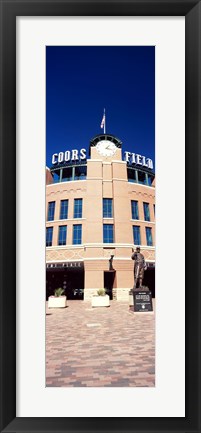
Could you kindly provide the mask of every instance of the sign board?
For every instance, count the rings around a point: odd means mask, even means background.
[[[52,155],[52,163],[53,165],[62,163],[67,162],[77,161],[81,160],[86,160],[86,149],[82,148],[81,150],[74,149],[63,152],[56,153]]]
[[[127,152],[124,152],[124,159],[127,163],[127,164],[131,166],[134,165],[142,166],[152,170],[153,168],[153,161],[149,158],[146,157],[139,154],[129,152],[125,151]]]
[[[53,166],[62,165],[62,164],[69,165],[73,163],[85,161],[86,163],[86,154],[87,152],[85,148],[79,149],[81,150],[76,149],[68,150],[59,152],[52,155],[52,162]],[[126,151],[125,153],[124,151],[124,161],[126,161],[128,166],[136,166],[140,167],[140,166],[150,169],[148,170],[153,170],[153,161],[149,158],[146,157],[139,154],[134,153]]]
[[[67,261],[69,262],[59,263],[47,263],[46,268],[53,271],[58,270],[64,269],[63,270],[67,269],[71,270],[76,269],[84,269],[84,262],[82,261]]]
[[[153,311],[152,299],[152,295],[151,291],[139,291],[137,290],[133,292],[134,302],[134,312],[144,312]]]

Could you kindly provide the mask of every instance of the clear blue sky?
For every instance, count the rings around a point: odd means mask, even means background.
[[[100,127],[104,106],[106,110],[106,132],[115,135],[123,142],[122,147],[123,151],[128,151],[140,154],[155,160],[155,47],[146,47],[92,46],[88,47],[48,46],[46,50],[46,144],[47,166],[51,166],[51,157],[53,153],[66,150],[86,148],[88,157],[89,140],[94,136],[104,132]]]

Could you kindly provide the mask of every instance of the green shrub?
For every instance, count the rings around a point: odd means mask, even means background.
[[[100,296],[104,296],[106,292],[104,288],[101,288],[97,290],[97,294]]]
[[[62,296],[63,292],[64,294],[64,289],[60,288],[56,288],[58,289],[55,289],[54,294],[55,297],[59,297]]]

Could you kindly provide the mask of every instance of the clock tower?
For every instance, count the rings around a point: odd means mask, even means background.
[[[87,188],[86,192],[87,200],[87,204],[85,213],[87,222],[86,229],[86,237],[89,247],[86,248],[85,273],[85,281],[86,293],[94,288],[94,272],[95,260],[91,260],[92,246],[95,258],[99,253],[101,258],[99,268],[96,268],[96,281],[97,287],[104,287],[104,275],[108,268],[104,261],[109,259],[113,255],[115,259],[126,255],[130,255],[130,247],[119,250],[118,245],[125,245],[130,243],[131,232],[131,228],[128,222],[131,218],[130,211],[130,204],[128,195],[127,174],[127,165],[126,161],[122,161],[122,142],[115,136],[108,134],[101,134],[94,137],[90,142],[90,159],[87,160]],[[122,269],[118,267],[120,262],[116,260],[115,267],[114,275],[115,277],[114,287],[124,287],[125,283],[124,279]],[[104,200],[109,200],[112,204],[112,212],[110,216],[105,216],[103,212]],[[110,242],[104,239],[104,230],[111,230],[112,236]],[[129,285],[133,284],[130,280]],[[101,251],[97,252],[99,247]]]
[[[121,151],[122,142],[116,137],[110,134],[102,134],[95,136],[90,142],[90,153],[91,159],[101,159],[110,162],[113,160],[122,160],[122,149]]]

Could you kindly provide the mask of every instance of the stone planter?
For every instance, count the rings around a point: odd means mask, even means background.
[[[100,295],[96,295],[91,297],[92,301],[91,303],[92,307],[108,307],[110,306],[110,302],[109,295],[99,296]]]
[[[58,297],[54,296],[50,296],[48,299],[48,308],[65,308],[67,305],[67,301],[66,296],[60,296]]]

